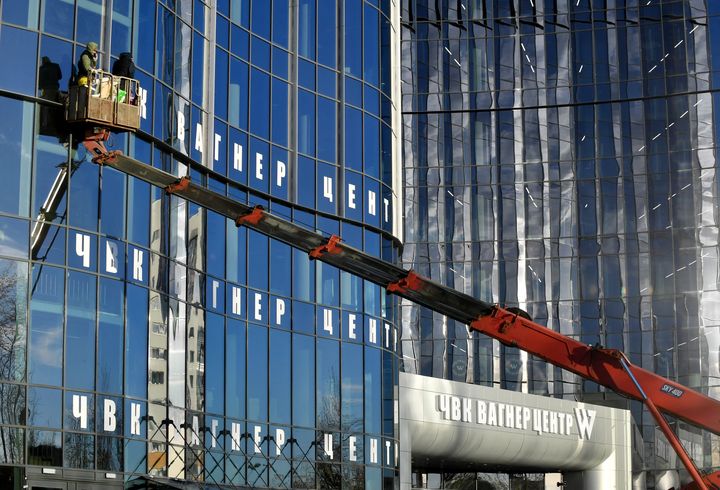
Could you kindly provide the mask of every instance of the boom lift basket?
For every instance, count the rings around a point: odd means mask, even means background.
[[[89,74],[87,86],[70,86],[66,111],[66,119],[68,123],[77,123],[99,125],[113,130],[124,131],[135,131],[140,127],[139,86],[139,81],[127,77],[115,76],[100,70],[94,70]]]

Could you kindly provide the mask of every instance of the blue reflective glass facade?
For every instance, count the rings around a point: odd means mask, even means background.
[[[502,0],[444,1],[406,0],[402,2],[403,151],[406,231],[403,262],[429,277],[484,300],[524,308],[539,322],[582,341],[625,351],[632,362],[716,398],[720,397],[718,255],[717,94],[720,23],[718,1],[666,0]],[[482,336],[468,335],[465,326],[410,304],[403,307],[402,355],[405,371],[532,393],[626,406],[632,410],[635,423],[636,474],[652,489],[665,470],[678,467],[674,455],[649,413],[600,387]],[[719,468],[718,437],[675,421],[674,427],[697,464],[707,470]]]
[[[140,82],[141,131],[112,135],[109,147],[246,203],[256,204],[325,235],[340,234],[349,244],[392,262],[398,260],[400,242],[394,235],[398,186],[396,169],[399,135],[391,67],[392,39],[399,38],[399,4],[369,0],[32,0],[0,3],[0,62],[11,69],[0,72],[0,151],[4,178],[0,195],[0,485],[85,485],[81,488],[148,488],[180,481],[201,483],[209,488],[395,488],[397,484],[398,304],[383,289],[325,264],[312,261],[303,253],[136,179],[97,165],[64,127],[61,104],[81,52],[89,40],[99,43],[99,66],[108,69],[122,52],[132,52]]]

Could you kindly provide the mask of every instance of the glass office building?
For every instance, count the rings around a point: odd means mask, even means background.
[[[192,180],[242,202],[256,204],[325,235],[338,234],[351,245],[390,261],[399,259],[399,88],[391,67],[399,52],[399,4],[376,0],[26,0],[0,2],[0,253],[0,488],[181,488],[193,481],[210,488],[393,488],[397,487],[397,385],[399,365],[396,302],[379,287],[320,263],[285,245],[113,169],[97,166],[64,124],[61,103],[82,50],[90,40],[100,44],[98,66],[108,69],[122,52],[133,52],[142,125],[137,134],[114,134],[108,144],[138,160]]]
[[[717,64],[714,55],[720,53],[720,3],[707,0],[494,0],[448,1],[406,0],[402,2],[402,88],[405,224],[404,265],[483,300],[521,307],[542,324],[586,342],[624,351],[632,362],[716,398],[720,397],[720,292],[718,288],[718,125]],[[680,466],[649,413],[589,382],[483,337],[468,335],[465,326],[408,303],[402,310],[402,352],[405,371],[532,393],[630,406],[636,425],[636,484],[652,488],[665,470]],[[717,470],[720,465],[719,438],[682,423],[672,424],[699,467]]]

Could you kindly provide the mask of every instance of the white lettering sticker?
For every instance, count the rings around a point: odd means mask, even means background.
[[[355,191],[357,187],[353,184],[348,184],[348,194],[347,198],[348,206],[351,210],[356,208],[356,201],[355,203],[356,195]]]
[[[203,129],[202,125],[198,122],[196,125],[195,138],[195,142],[194,149],[201,153],[203,152]]]
[[[143,264],[144,252],[138,249],[134,249],[133,258],[133,279],[139,281],[143,281]]]
[[[199,420],[198,416],[193,416],[192,423],[192,429],[191,444],[195,446],[200,444],[199,433]]]
[[[370,463],[375,464],[379,463],[378,462],[378,439],[374,438],[370,438]]]
[[[82,258],[82,263],[83,267],[88,268],[90,267],[90,236],[78,233],[76,235],[75,251],[77,256]]]
[[[138,92],[139,96],[140,104],[140,108],[141,118],[143,119],[147,119],[147,89],[145,89],[141,87]]]
[[[324,320],[323,325],[323,329],[329,333],[331,336],[333,333],[333,327],[332,310],[327,309],[323,309],[323,318]]]
[[[277,187],[283,187],[283,180],[286,176],[286,164],[279,160],[276,163],[277,168],[276,177],[276,183]]]
[[[220,157],[220,146],[222,139],[221,135],[220,135],[216,133],[214,135],[214,161],[218,161]]]
[[[255,175],[258,180],[262,180],[264,179],[263,174],[263,155],[257,152],[256,151],[255,158]]]
[[[376,214],[376,193],[373,191],[368,191],[368,213],[373,216],[377,215]]]
[[[233,168],[238,171],[243,172],[243,146],[237,143],[234,143],[233,148]]]
[[[106,244],[106,251],[105,270],[107,273],[116,274],[118,271],[118,249],[117,244],[113,242],[107,241]]]
[[[254,319],[259,321],[263,320],[262,311],[262,295],[258,293],[254,293]]]
[[[350,339],[355,339],[357,338],[356,331],[356,315],[354,314],[348,314],[348,334]]]
[[[277,456],[280,456],[283,447],[286,441],[286,437],[285,432],[283,429],[278,428],[275,435],[276,453]]]
[[[75,418],[79,420],[81,430],[82,429],[87,429],[88,423],[87,396],[73,395],[72,398],[72,413]]]
[[[131,435],[135,435],[140,436],[141,434],[140,424],[141,410],[141,405],[138,403],[131,403],[131,414],[130,429]]]
[[[282,319],[285,314],[286,310],[286,305],[285,300],[278,298],[276,301],[276,319],[275,323],[278,325],[282,325]]]
[[[115,431],[116,427],[116,405],[114,401],[110,399],[104,399],[104,410],[103,427],[104,431],[109,432]]]
[[[357,461],[357,454],[356,439],[358,439],[354,436],[350,436],[349,439],[349,460],[352,461]]]
[[[232,313],[236,315],[241,315],[241,289],[237,287],[233,286],[232,289]]]
[[[325,454],[329,459],[333,459],[334,457],[333,446],[333,435],[331,434],[324,434],[324,444],[323,446]]]
[[[240,441],[241,437],[240,430],[240,424],[236,422],[231,422],[231,451],[240,451]]]
[[[254,429],[254,434],[253,438],[254,444],[254,452],[259,454],[260,452],[261,454],[261,435],[262,427],[260,426],[255,426]]]
[[[333,187],[333,181],[332,177],[324,176],[323,179],[323,197],[327,199],[331,204],[334,198]]]
[[[212,306],[213,308],[217,308],[217,292],[219,288],[220,285],[218,281],[213,280],[212,283]]]
[[[375,319],[369,319],[369,342],[372,343],[377,343],[377,320]]]

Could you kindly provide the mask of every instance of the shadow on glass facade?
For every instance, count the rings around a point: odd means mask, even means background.
[[[89,488],[147,488],[178,481],[199,482],[210,487],[309,488],[396,488],[398,344],[396,301],[377,286],[309,258],[294,249],[136,179],[96,165],[64,126],[61,104],[80,54],[89,40],[100,44],[99,66],[108,69],[121,52],[133,52],[140,86],[141,130],[136,134],[113,134],[109,145],[143,162],[191,179],[240,201],[255,204],[326,235],[340,234],[348,244],[390,261],[398,260],[399,242],[393,235],[393,151],[399,136],[393,122],[390,46],[397,35],[399,6],[376,0],[222,0],[207,2],[199,0],[34,0],[0,3],[0,149],[3,179],[0,195],[0,486],[14,488],[83,482]]]
[[[718,358],[720,343],[716,135],[715,54],[720,25],[717,2],[687,1],[441,1],[407,0],[402,2],[402,56],[405,211],[404,266],[484,300],[524,308],[539,322],[582,341],[624,351],[634,363],[714,397],[720,396]],[[405,371],[527,392],[630,406],[640,430],[635,444],[641,458],[634,471],[649,471],[646,480],[652,489],[664,470],[677,467],[675,457],[647,412],[594,384],[489,339],[468,334],[465,326],[413,305],[402,305],[402,358]],[[675,421],[674,427],[699,466],[716,471],[720,463],[717,437]]]

